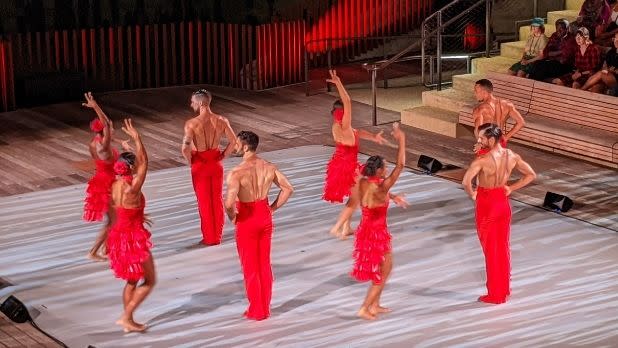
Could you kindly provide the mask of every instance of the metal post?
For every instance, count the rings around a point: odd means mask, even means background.
[[[467,73],[470,74],[471,72],[471,63],[472,59],[470,55],[468,55],[466,60],[467,68]]]
[[[533,17],[538,17],[538,0],[534,0],[533,3]]]
[[[383,86],[385,89],[388,88],[388,82],[386,74],[386,69],[383,69]],[[382,38],[383,54],[383,60],[386,60],[387,56],[385,51],[386,43],[386,38],[384,37]]]
[[[425,53],[425,39],[426,31],[425,33],[424,21],[422,25],[421,23],[421,80],[423,84],[426,84],[425,75],[425,63],[426,65],[425,58],[426,60]]]
[[[486,57],[489,58],[490,56],[490,49],[491,41],[490,39],[491,35],[490,31],[491,29],[491,25],[490,21],[491,17],[491,0],[486,0],[486,26],[485,30],[486,40]],[[536,4],[536,0],[535,0],[535,4]]]
[[[306,96],[309,96],[310,89],[309,76],[309,70],[308,53],[306,48],[305,46],[304,58],[305,78],[305,84]]]
[[[327,61],[328,69],[331,70],[332,70],[332,58],[331,51],[332,53],[331,47],[331,43],[330,39],[327,39]],[[327,83],[327,92],[331,92],[331,84],[329,83]]]
[[[373,126],[377,126],[377,90],[376,85],[377,75],[377,71],[376,64],[372,66],[371,74],[372,96],[372,120]]]
[[[438,12],[438,19],[437,42],[437,54],[436,54],[438,82],[437,83],[437,90],[439,91],[441,90],[442,76],[442,65],[441,67],[442,59],[442,11]]]
[[[434,63],[434,58],[431,54],[429,57],[429,66],[430,72],[429,70],[430,77],[429,75],[430,83],[430,84],[434,84],[435,82]]]

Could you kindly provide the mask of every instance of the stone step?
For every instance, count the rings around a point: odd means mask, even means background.
[[[476,102],[475,101],[473,90],[467,91],[463,91],[451,89],[446,89],[441,91],[426,91],[422,93],[422,104],[425,106],[429,106],[455,112],[458,112],[465,106]]]
[[[484,74],[464,74],[460,75],[455,75],[452,77],[453,85],[454,90],[466,92],[470,93],[474,90],[474,86],[477,81],[486,77]]]
[[[419,106],[412,108],[403,110],[401,113],[401,123],[413,127],[454,138],[470,136],[471,132],[468,128],[458,123],[458,114],[459,113],[429,106]]]
[[[583,4],[585,0],[566,0],[565,7],[565,9],[569,10],[580,11]]]
[[[477,58],[472,60],[472,73],[479,74],[485,74],[491,71],[502,73],[507,73],[508,69],[515,63],[520,60],[512,58],[501,56],[495,56],[497,57],[485,58]]]
[[[579,12],[579,10],[564,10],[560,11],[551,11],[547,13],[547,23],[549,24],[553,24],[555,25],[556,20],[563,18],[567,20],[571,23],[571,22],[575,22],[578,16]]]
[[[509,57],[515,59],[520,59],[522,58],[525,45],[526,41],[515,41],[513,42],[506,42],[501,44],[500,49],[500,56]]]
[[[519,40],[521,41],[525,41],[527,40],[530,33],[530,26],[528,25],[520,27],[519,32]],[[555,31],[555,25],[556,24],[553,23],[549,24],[545,24],[545,35],[549,38]]]

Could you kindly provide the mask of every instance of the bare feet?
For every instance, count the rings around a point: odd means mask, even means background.
[[[141,332],[145,331],[147,327],[146,325],[137,323],[132,320],[124,318],[117,319],[116,324],[122,326],[125,333],[134,332]]]
[[[334,226],[330,229],[329,233],[334,236],[339,236],[340,233],[339,233],[338,229],[334,228],[336,227]]]
[[[351,227],[350,223],[345,223],[343,227],[340,234],[339,235],[339,239],[344,240],[346,240],[348,236],[353,235],[354,233]]]
[[[375,315],[385,313],[389,313],[393,311],[389,308],[383,307],[378,305],[374,305],[369,308],[370,313],[374,314]]]
[[[99,262],[102,262],[107,260],[107,258],[98,254],[94,253],[89,253],[87,256],[88,259]]]
[[[365,307],[361,307],[361,309],[357,312],[357,316],[363,319],[368,320],[375,320],[377,317],[373,314]]]

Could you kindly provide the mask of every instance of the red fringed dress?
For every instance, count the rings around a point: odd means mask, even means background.
[[[116,277],[129,281],[138,281],[144,277],[144,271],[142,265],[150,256],[150,249],[152,246],[150,239],[151,233],[143,227],[144,221],[144,216],[145,200],[142,195],[142,203],[140,207],[132,208],[114,207],[116,218],[114,223],[109,232],[106,244],[110,265]]]
[[[337,142],[333,155],[327,166],[325,183],[323,196],[323,200],[333,203],[337,202],[341,203],[345,197],[350,195],[351,189],[355,184],[359,171],[358,156],[359,140],[356,129],[354,132],[355,141],[354,145],[349,146]]]
[[[362,282],[371,280],[375,284],[379,284],[382,282],[381,271],[381,265],[385,258],[385,254],[391,252],[391,235],[388,230],[386,218],[389,202],[387,201],[384,205],[371,208],[363,206],[361,221],[355,233],[355,240],[353,256],[354,260],[354,266],[350,276]],[[370,182],[380,183],[382,179],[377,179],[369,178]]]
[[[113,167],[118,157],[118,152],[114,149],[112,149],[112,158],[108,160],[95,160],[96,169],[94,175],[88,182],[86,193],[83,216],[83,220],[90,222],[97,221],[101,221],[108,209],[109,202],[111,191],[111,186],[115,179],[115,175]],[[98,136],[94,139],[100,143],[101,138]]]

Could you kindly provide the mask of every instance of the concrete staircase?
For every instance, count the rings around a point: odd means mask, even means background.
[[[502,43],[500,49],[500,56],[472,59],[472,74],[458,75],[453,76],[453,84],[452,88],[439,91],[424,91],[422,97],[423,105],[417,107],[406,109],[401,112],[401,122],[407,125],[445,135],[456,137],[471,136],[471,130],[458,123],[458,113],[463,105],[476,103],[473,93],[474,84],[479,79],[483,78],[487,72],[493,71],[506,73],[509,67],[521,59],[525,43],[529,35],[529,26],[520,27],[519,36],[520,41]],[[566,0],[566,10],[548,12],[545,32],[548,37],[555,32],[555,20],[564,18],[570,21],[575,21],[584,0]]]

